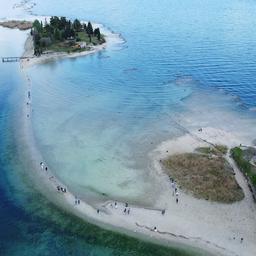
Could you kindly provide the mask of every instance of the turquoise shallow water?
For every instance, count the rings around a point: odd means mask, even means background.
[[[84,58],[64,60],[31,68],[28,72],[33,85],[33,127],[38,145],[49,166],[54,170],[56,175],[80,196],[89,199],[101,198],[102,193],[108,197],[151,204],[156,200],[160,188],[151,172],[150,160],[147,155],[162,140],[185,133],[187,129],[195,129],[202,126],[213,126],[231,131],[239,130],[247,138],[254,139],[255,113],[251,110],[255,107],[256,93],[254,73],[255,69],[255,22],[256,6],[254,1],[165,1],[117,1],[55,1],[46,0],[38,2],[33,12],[39,15],[61,15],[101,22],[123,36],[125,43],[112,46],[103,52]],[[22,152],[21,138],[16,137],[16,121],[19,117],[19,99],[23,97],[19,85],[24,82],[16,64],[12,65],[0,64],[1,146],[1,213],[0,249],[1,255],[184,255],[187,253],[154,246],[95,228],[61,212],[48,202],[35,191],[26,178]],[[14,55],[22,53],[22,47],[10,44],[14,37],[21,40],[26,36],[20,33],[11,34],[5,31],[5,36],[1,38],[1,55]],[[6,15],[2,10],[0,16]]]
[[[0,225],[0,255],[27,255],[95,255],[99,256],[108,255],[189,255],[194,255],[194,253],[189,253],[188,249],[184,250],[180,249],[169,249],[140,241],[97,228],[65,213],[54,206],[35,190],[33,185],[27,175],[27,167],[25,157],[23,153],[24,149],[22,142],[23,137],[17,137],[19,127],[17,124],[20,117],[20,101],[23,97],[23,77],[19,69],[18,64],[0,64],[0,125],[1,129],[0,138]],[[0,49],[1,55],[13,54],[18,55],[22,52],[22,45],[12,44],[14,38],[21,41],[25,39],[25,35],[19,32],[0,29],[1,36],[0,45]]]
[[[255,106],[255,80],[252,72],[255,68],[254,33],[251,33],[255,25],[254,16],[256,9],[253,2],[228,1],[224,3],[217,1],[206,3],[202,1],[169,1],[157,2],[133,1],[125,2],[100,0],[96,2],[86,1],[66,2],[59,7],[58,1],[54,5],[49,1],[39,2],[33,12],[48,15],[56,14],[68,16],[99,21],[123,36],[125,43],[112,46],[102,52],[86,58],[68,60],[35,67],[29,71],[33,86],[33,125],[39,146],[49,165],[62,180],[80,197],[89,198],[104,195],[115,199],[142,202],[146,204],[154,203],[161,189],[155,178],[147,155],[161,141],[184,132],[177,123],[185,123],[186,127],[197,126],[212,126],[235,122],[241,117],[234,113],[248,110]],[[198,112],[192,112],[192,108],[200,105],[200,93],[210,99],[206,101],[204,120],[198,120]],[[212,112],[218,109],[214,116],[208,116],[207,106],[211,107]],[[218,123],[213,121],[224,111]],[[186,123],[189,115],[193,123]],[[239,17],[243,17],[242,23]]]

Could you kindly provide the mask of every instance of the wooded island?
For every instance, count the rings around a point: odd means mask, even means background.
[[[91,22],[83,23],[76,19],[72,22],[71,20],[67,20],[66,17],[62,17],[52,16],[49,23],[45,20],[44,24],[38,20],[35,20],[31,29],[31,34],[33,37],[34,49],[34,53],[36,56],[41,55],[44,51],[66,52],[70,53],[75,52],[79,52],[83,51],[90,50],[91,46],[99,45],[105,42],[104,36],[101,33],[99,28],[93,28]]]

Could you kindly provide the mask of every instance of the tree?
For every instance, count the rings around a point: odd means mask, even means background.
[[[45,31],[44,35],[47,36],[51,36],[54,32],[54,27],[48,24],[46,24],[44,28],[44,33]]]
[[[33,36],[34,43],[34,47],[39,46],[40,45],[40,41],[41,37],[39,33],[36,31],[34,31]]]
[[[60,30],[60,40],[63,41],[64,41],[65,37],[65,31],[64,30]]]
[[[82,27],[82,26],[79,20],[77,19],[75,19],[73,23],[73,27],[75,30],[76,31],[80,31]]]
[[[87,34],[89,35],[93,35],[93,28],[91,22],[88,22],[88,24],[86,30]]]
[[[44,37],[40,39],[40,45],[41,47],[45,47],[49,46],[52,42],[50,38],[48,37]]]
[[[76,30],[72,29],[70,31],[70,37],[75,37],[75,31]]]
[[[58,27],[61,31],[61,29],[65,29],[66,25],[67,25],[67,21],[65,17],[61,17],[59,23],[59,27]]]
[[[99,27],[98,29],[97,27],[94,31],[94,36],[96,36],[99,41],[101,39],[101,35]]]
[[[50,25],[54,27],[55,28],[59,28],[60,22],[60,21],[59,17],[55,16],[53,17],[51,17],[50,20]]]
[[[33,28],[34,28],[39,32],[43,31],[42,30],[41,23],[36,19],[33,23]]]
[[[61,33],[59,29],[57,27],[54,31],[54,39],[58,41],[59,40],[61,40]]]

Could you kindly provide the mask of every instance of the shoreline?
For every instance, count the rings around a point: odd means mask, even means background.
[[[107,29],[102,25],[97,23],[92,23],[93,26],[96,26],[100,28],[103,33],[105,37],[105,42],[99,45],[93,46],[91,46],[91,48],[92,49],[79,52],[72,53],[60,52],[50,52],[43,54],[38,57],[34,57],[34,52],[32,36],[28,35],[24,48],[25,50],[23,54],[22,53],[22,57],[32,57],[30,58],[21,60],[21,64],[22,68],[27,68],[35,65],[42,64],[46,63],[63,59],[81,57],[93,54],[101,51],[110,46],[108,45],[119,43],[123,43],[124,41],[119,34],[117,34]]]
[[[214,142],[210,138],[219,136],[218,139],[229,141],[229,145],[241,142],[236,138],[231,138],[224,132],[210,128],[205,130],[204,134],[197,134],[197,132],[164,142],[152,153],[151,158],[154,159],[153,164],[154,168],[162,178],[163,182],[163,186],[167,191],[163,198],[158,199],[165,203],[167,207],[166,215],[162,216],[160,211],[152,210],[132,205],[130,206],[131,214],[126,216],[123,212],[124,206],[124,202],[117,202],[118,208],[116,209],[110,206],[113,201],[108,201],[103,204],[98,204],[101,213],[97,214],[97,209],[83,201],[78,205],[75,204],[75,195],[67,189],[67,193],[58,192],[56,188],[59,185],[66,188],[66,186],[59,180],[55,178],[50,169],[46,171],[41,169],[40,162],[45,162],[36,145],[33,134],[33,129],[31,120],[32,110],[31,105],[33,100],[29,98],[29,105],[26,104],[28,100],[27,96],[27,92],[32,90],[31,79],[25,74],[24,69],[33,65],[39,64],[64,58],[76,57],[88,55],[104,49],[104,48],[93,51],[86,51],[85,54],[66,54],[55,56],[48,56],[44,59],[38,58],[38,61],[32,62],[25,60],[21,62],[21,69],[24,73],[26,81],[27,87],[24,93],[22,129],[23,140],[26,145],[28,158],[31,159],[32,171],[29,175],[35,182],[35,185],[41,185],[42,187],[37,186],[41,193],[58,206],[75,215],[83,219],[103,228],[112,230],[132,236],[137,238],[164,245],[170,246],[188,246],[193,248],[211,252],[217,255],[251,255],[254,249],[250,243],[251,248],[250,252],[244,252],[245,245],[250,238],[246,236],[244,244],[240,244],[238,240],[234,241],[232,239],[230,228],[226,231],[226,225],[230,225],[232,221],[227,224],[223,223],[223,233],[219,227],[215,229],[216,224],[221,223],[207,223],[209,222],[201,212],[198,217],[195,210],[207,210],[213,220],[215,215],[209,213],[216,208],[222,214],[226,214],[233,208],[239,208],[251,201],[250,195],[243,184],[242,187],[246,192],[246,196],[241,202],[230,205],[209,202],[202,200],[196,199],[180,191],[181,197],[181,205],[176,205],[171,195],[168,179],[159,165],[159,161],[168,155],[176,153],[179,148],[181,153],[191,150],[196,146],[207,143],[203,140]],[[244,183],[243,178],[239,177],[241,183]],[[213,232],[208,232],[209,227],[213,229]],[[239,170],[235,169],[238,176],[239,176]],[[253,241],[255,235],[250,239]],[[201,222],[203,218],[206,222]],[[204,228],[199,226],[204,224]],[[157,227],[156,232],[153,227]],[[235,227],[231,226],[231,230]]]
[[[103,228],[113,230],[133,236],[137,238],[149,240],[152,242],[158,242],[163,245],[167,245],[171,242],[174,246],[180,244],[181,248],[184,244],[186,245],[196,247],[203,249],[209,249],[214,252],[216,251],[217,255],[239,255],[231,252],[226,252],[225,248],[217,244],[211,244],[211,242],[207,240],[204,241],[197,237],[188,238],[184,233],[166,231],[165,229],[159,228],[155,233],[153,224],[155,218],[164,220],[160,212],[150,210],[135,206],[131,206],[131,214],[136,213],[136,217],[137,221],[123,214],[123,203],[118,202],[118,210],[111,208],[110,204],[114,202],[107,202],[103,205],[99,205],[100,210],[100,214],[97,214],[96,209],[89,205],[85,202],[81,201],[80,205],[74,205],[75,197],[71,192],[67,191],[67,193],[58,193],[55,186],[60,185],[64,187],[66,186],[55,178],[51,179],[49,178],[53,176],[49,168],[46,172],[42,170],[39,163],[43,160],[35,144],[32,130],[31,121],[26,118],[23,125],[24,131],[23,131],[26,135],[25,140],[28,144],[29,153],[30,157],[33,156],[33,171],[32,178],[41,186],[43,181],[45,188],[49,189],[46,196],[50,200],[52,201],[60,207],[83,219],[99,226]],[[23,110],[25,118],[28,112],[32,114],[30,106],[29,107],[25,106]],[[142,221],[148,217],[147,224]],[[163,157],[165,151],[161,151],[161,157]],[[34,173],[40,176],[38,177],[34,177]],[[164,225],[166,221],[162,221],[162,225]],[[219,204],[217,203],[213,203],[214,206]],[[157,157],[155,160],[159,164]],[[45,191],[40,191],[45,195]],[[152,239],[156,239],[158,241],[152,241]],[[207,204],[213,204],[211,203],[205,202]],[[198,198],[193,200],[198,201]]]

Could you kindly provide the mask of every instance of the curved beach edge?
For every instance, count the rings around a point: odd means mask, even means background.
[[[77,198],[68,188],[68,187],[55,177],[50,169],[45,170],[47,163],[38,148],[34,136],[31,118],[32,114],[33,99],[27,95],[32,91],[32,82],[26,72],[25,68],[50,61],[65,58],[84,56],[104,49],[108,44],[108,39],[106,45],[99,47],[93,51],[76,54],[59,54],[29,61],[25,60],[21,62],[21,68],[26,84],[24,91],[24,101],[22,101],[22,107],[21,128],[19,132],[23,140],[27,157],[29,159],[28,176],[33,180],[36,189],[40,191],[46,198],[62,209],[102,228],[122,233],[140,239],[163,245],[184,248],[197,251],[197,255],[238,255],[245,256],[253,255],[255,248],[253,242],[256,238],[252,230],[256,222],[254,216],[256,212],[255,207],[252,203],[251,195],[240,172],[232,162],[233,166],[237,174],[238,181],[245,193],[245,198],[240,202],[229,205],[219,204],[197,199],[180,191],[180,204],[176,203],[173,197],[168,178],[162,171],[159,161],[168,155],[177,153],[174,149],[180,149],[180,153],[187,152],[209,141],[214,143],[216,139],[229,143],[229,135],[223,131],[211,128],[204,129],[203,133],[199,134],[195,132],[169,141],[164,142],[151,153],[152,166],[163,179],[163,188],[167,191],[159,198],[166,206],[164,215],[160,212],[164,209],[149,209],[132,205],[128,205],[129,214],[124,213],[125,206],[124,202],[116,202],[116,208],[113,201],[108,201],[95,207],[82,200],[77,204]],[[241,140],[232,137],[232,143],[238,144]],[[241,221],[242,216],[249,217],[249,221]],[[58,191],[57,187],[66,189],[66,192]],[[239,236],[244,238],[244,243],[240,243]],[[246,209],[251,207],[243,213],[238,209]],[[229,212],[234,212],[230,218]],[[40,163],[44,163],[43,167]]]

